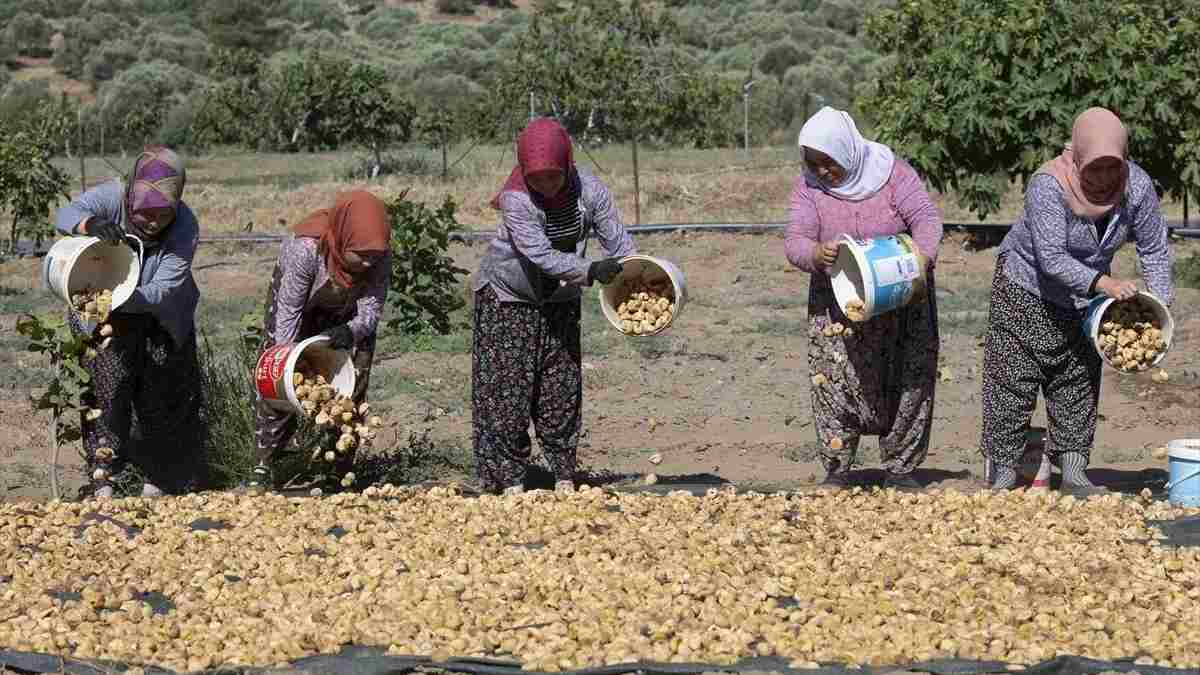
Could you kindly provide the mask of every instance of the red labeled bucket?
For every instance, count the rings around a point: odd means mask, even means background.
[[[350,351],[332,349],[328,344],[330,340],[325,336],[315,336],[299,342],[285,345],[276,345],[264,351],[260,356],[255,369],[255,379],[257,392],[261,400],[279,410],[303,412],[303,408],[295,393],[294,376],[298,371],[297,366],[302,356],[308,370],[325,378],[341,396],[352,396],[356,381],[356,374]]]

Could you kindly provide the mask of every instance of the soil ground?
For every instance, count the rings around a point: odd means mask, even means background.
[[[675,260],[687,274],[689,300],[677,325],[664,336],[634,340],[620,335],[601,316],[594,290],[584,295],[585,429],[580,451],[581,462],[604,481],[637,481],[653,471],[662,484],[732,482],[749,487],[795,489],[810,487],[823,476],[815,457],[804,331],[808,278],[787,264],[779,235],[674,234],[639,236],[639,250]],[[1200,381],[1200,290],[1179,287],[1173,309],[1177,323],[1174,347],[1163,364],[1172,377],[1166,384],[1154,384],[1148,375],[1105,374],[1091,475],[1096,481],[1127,490],[1161,486],[1166,461],[1151,459],[1151,450],[1173,439],[1199,437]],[[932,487],[979,488],[983,466],[978,452],[982,339],[996,250],[970,251],[961,235],[947,236],[938,266],[938,301],[942,342],[933,445],[918,478]],[[395,426],[394,437],[403,439],[405,427],[429,427],[439,445],[470,457],[470,331],[466,328],[448,336],[418,339],[384,331],[370,396]],[[0,264],[0,469],[0,499],[45,499],[48,495],[48,417],[33,413],[26,398],[45,378],[43,359],[21,351],[22,341],[12,328],[21,312],[56,310],[55,300],[35,287],[40,260],[18,260]],[[215,339],[231,333],[242,313],[259,312],[275,251],[272,246],[240,247],[202,246],[195,261],[196,277],[205,295],[198,317],[204,333]],[[62,479],[70,496],[83,479],[74,447],[62,450]],[[859,456],[863,481],[879,477],[873,441],[866,438]],[[460,266],[473,270],[485,246],[456,245],[452,251]],[[1118,256],[1117,274],[1135,275],[1132,246]],[[1175,242],[1177,258],[1200,249],[1194,242]],[[1034,423],[1045,420],[1040,408]]]

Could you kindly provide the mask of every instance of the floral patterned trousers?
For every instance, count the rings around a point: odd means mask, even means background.
[[[502,303],[489,285],[476,293],[472,361],[472,388],[474,451],[478,477],[483,490],[495,493],[524,483],[530,462],[532,443],[528,430],[532,420],[544,457],[557,480],[574,479],[577,447],[582,421],[582,382],[580,328],[581,305],[579,300],[539,305],[518,302]]]
[[[860,323],[850,322],[841,311],[826,274],[814,274],[810,283],[809,304],[809,363],[812,407],[822,463],[829,473],[846,472],[853,466],[861,435],[878,435],[884,469],[896,474],[910,474],[925,458],[930,441],[939,348],[934,279],[931,271],[926,278],[927,297],[910,305]],[[840,323],[844,332],[827,336],[825,328]]]

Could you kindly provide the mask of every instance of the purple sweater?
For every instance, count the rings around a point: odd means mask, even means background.
[[[889,181],[873,197],[857,202],[840,199],[823,191],[815,182],[808,181],[803,173],[796,181],[791,199],[789,224],[785,236],[785,250],[788,260],[797,267],[811,273],[816,273],[811,260],[813,251],[818,243],[839,240],[845,234],[862,239],[908,232],[922,254],[934,263],[943,233],[942,219],[915,170],[905,162],[897,158]]]

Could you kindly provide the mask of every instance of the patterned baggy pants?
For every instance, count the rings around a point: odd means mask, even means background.
[[[1026,432],[1040,392],[1044,395],[1048,422],[1046,450],[1052,457],[1072,451],[1089,457],[1096,429],[1102,362],[1084,334],[1082,312],[1057,306],[1041,299],[1012,282],[1003,272],[1004,260],[1001,256],[994,277],[985,346],[982,393],[982,453],[999,466],[1016,467],[1026,449]]]
[[[928,451],[932,425],[940,341],[938,328],[934,279],[931,271],[926,278],[927,295],[924,299],[861,323],[850,322],[840,310],[827,275],[814,275],[809,288],[809,376],[821,376],[811,384],[811,402],[822,463],[829,473],[847,472],[853,465],[861,435],[877,435],[885,470],[898,474],[909,474],[921,464]],[[824,330],[833,323],[851,331],[826,336]]]
[[[474,452],[478,478],[483,490],[493,492],[524,484],[530,464],[532,443],[528,430],[531,420],[547,463],[557,480],[573,479],[576,471],[577,448],[582,421],[582,388],[580,318],[580,300],[538,305],[516,302],[502,303],[489,285],[476,293],[472,361],[472,389]]]
[[[204,448],[204,426],[201,419],[202,391],[194,331],[181,346],[176,346],[169,333],[151,315],[118,313],[109,316],[113,334],[108,348],[97,350],[97,356],[84,365],[92,378],[92,405],[101,411],[100,417],[93,421],[82,418],[82,439],[89,476],[96,466],[95,455],[97,447],[110,447],[116,455],[111,469],[116,476],[131,465],[136,466],[150,483],[170,492],[185,491],[196,486],[200,478],[198,461]],[[76,334],[83,332],[78,319],[73,313],[67,319]]]

